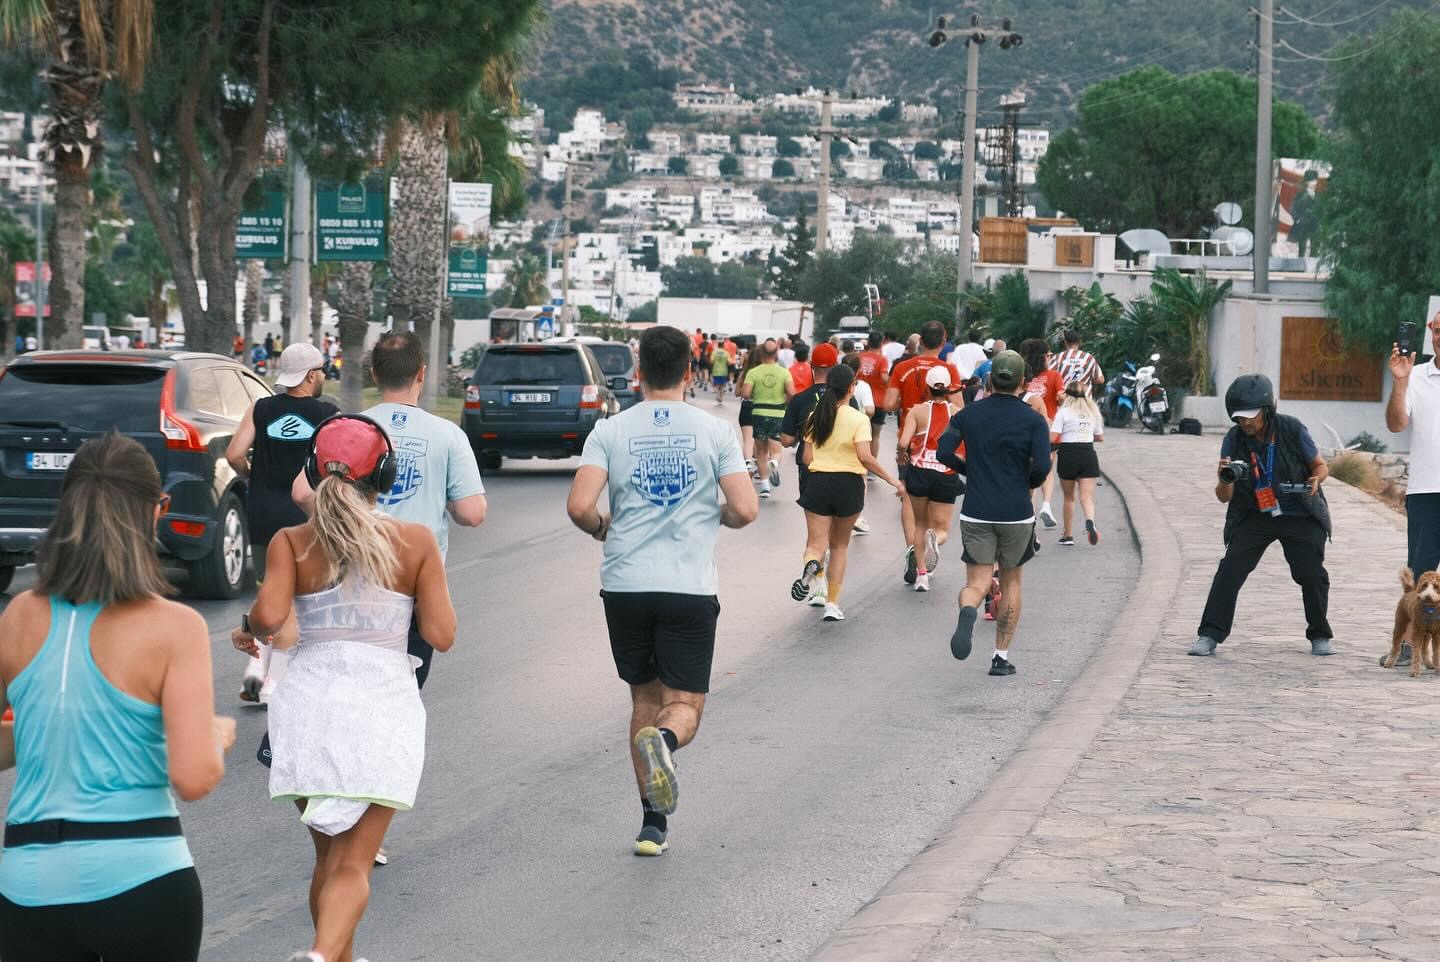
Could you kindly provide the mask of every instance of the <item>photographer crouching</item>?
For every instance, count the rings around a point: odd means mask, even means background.
[[[1332,531],[1328,504],[1320,487],[1329,471],[1306,427],[1296,418],[1276,413],[1275,393],[1269,378],[1253,374],[1239,376],[1227,391],[1224,403],[1234,425],[1222,442],[1216,497],[1228,506],[1224,529],[1225,554],[1214,577],[1196,640],[1187,654],[1208,657],[1230,635],[1239,592],[1269,546],[1279,540],[1294,581],[1300,586],[1312,655],[1333,655],[1331,629],[1327,620],[1329,577],[1324,565],[1325,545]]]

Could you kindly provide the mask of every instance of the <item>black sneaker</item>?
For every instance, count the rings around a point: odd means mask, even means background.
[[[1074,546],[1075,542],[1074,536],[1066,535],[1060,538],[1057,543],[1061,546]]]
[[[792,583],[791,594],[793,601],[805,601],[810,595],[811,584],[821,570],[820,562],[812,559],[806,562],[801,577]]]
[[[1089,544],[1093,546],[1098,545],[1100,538],[1099,534],[1092,520],[1087,520],[1085,523],[1087,537]]]
[[[918,565],[916,555],[913,546],[907,549],[905,560],[905,568],[903,578],[905,584],[910,585],[915,584],[918,571]]]
[[[960,609],[957,619],[957,624],[952,636],[950,643],[952,654],[957,660],[965,660],[971,652],[973,630],[977,615],[977,609],[967,606]]]
[[[1015,667],[1006,659],[997,654],[992,657],[992,662],[988,674],[992,676],[1005,676],[1014,675],[1016,671]]]

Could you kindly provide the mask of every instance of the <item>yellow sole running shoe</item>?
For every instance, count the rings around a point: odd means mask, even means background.
[[[653,810],[661,814],[669,815],[675,811],[678,803],[678,780],[674,763],[670,752],[659,729],[648,725],[637,732],[633,743],[645,769],[646,796]]]
[[[642,827],[634,842],[633,852],[636,856],[649,857],[662,856],[668,848],[667,833],[656,826],[647,825]]]

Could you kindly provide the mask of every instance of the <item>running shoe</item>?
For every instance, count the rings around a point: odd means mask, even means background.
[[[646,726],[636,733],[633,743],[645,769],[646,798],[654,811],[667,816],[675,811],[678,801],[678,781],[675,766],[669,749],[659,729],[653,726]]]
[[[768,460],[769,476],[769,481],[772,486],[777,487],[781,486],[781,478],[779,461],[775,459]]]
[[[905,566],[903,578],[906,585],[913,585],[916,581],[918,565],[917,558],[913,546],[907,549],[905,560]]]
[[[263,705],[268,705],[272,699],[277,683],[274,677],[266,677],[258,693],[258,702]]]
[[[927,529],[924,554],[927,571],[933,573],[938,566],[939,558],[939,546],[937,537],[934,529]]]
[[[767,481],[761,481],[759,488],[759,497],[763,499],[769,499],[772,493],[770,483]]]
[[[1016,674],[1016,669],[1007,658],[1003,658],[999,654],[992,656],[992,662],[988,674],[992,676],[1009,676]]]
[[[1100,538],[1093,521],[1087,520],[1085,524],[1086,528],[1086,533],[1089,544],[1093,546],[1098,545]]]
[[[1058,540],[1057,544],[1061,546],[1074,546],[1076,540],[1070,535],[1064,535]]]
[[[812,559],[806,562],[801,577],[792,583],[791,594],[793,600],[804,601],[810,596],[812,583],[821,570],[820,561]]]
[[[746,464],[750,477],[754,480],[759,480],[759,471],[757,462],[754,458],[746,459]]]
[[[871,532],[868,522],[862,517],[858,517],[853,527],[854,533],[858,535],[865,535]]]
[[[325,962],[325,959],[318,953],[309,951],[295,952],[286,962]]]
[[[1053,528],[1057,526],[1057,522],[1055,518],[1049,502],[1043,504],[1040,512],[1039,517],[1043,524],[1047,528]]]
[[[833,602],[826,602],[824,613],[823,620],[827,622],[836,622],[845,620],[845,616],[839,605]]]
[[[377,866],[383,866],[388,865],[388,854],[383,846],[378,848],[374,860],[374,864]]]
[[[977,613],[974,607],[966,606],[959,610],[956,627],[951,637],[950,644],[952,655],[958,660],[965,660],[971,652],[973,631]]]
[[[636,856],[662,856],[668,848],[667,832],[654,825],[644,825],[634,841],[633,851]]]
[[[927,592],[930,590],[929,577],[929,573],[924,574],[917,574],[917,578],[914,587],[915,592]]]
[[[826,605],[828,598],[828,586],[827,579],[820,577],[815,580],[812,586],[811,593],[807,601],[809,606],[818,608],[822,608]]]

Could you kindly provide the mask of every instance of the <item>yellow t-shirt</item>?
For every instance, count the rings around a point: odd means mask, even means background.
[[[813,472],[844,472],[864,475],[866,471],[855,452],[858,445],[870,443],[872,437],[870,421],[865,415],[847,404],[838,409],[834,427],[825,444],[813,446],[813,459],[807,470]]]

